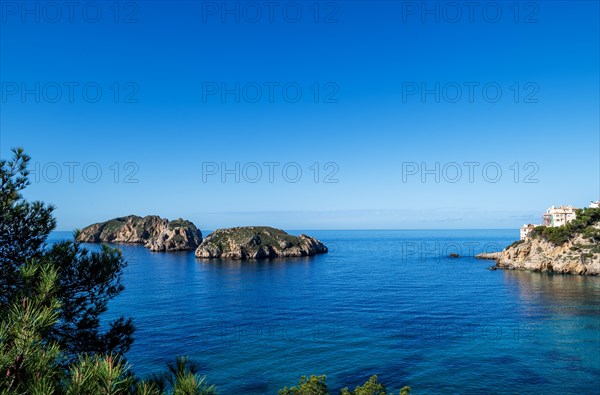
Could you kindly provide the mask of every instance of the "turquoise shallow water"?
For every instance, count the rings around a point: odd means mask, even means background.
[[[393,391],[410,384],[415,394],[516,394],[595,394],[600,378],[600,278],[507,271],[487,271],[492,262],[472,259],[475,253],[502,249],[518,237],[518,230],[403,231],[303,231],[324,241],[332,251],[326,255],[286,261],[230,262],[197,260],[192,253],[155,254],[139,246],[120,246],[129,262],[123,278],[127,290],[112,302],[107,317],[124,314],[136,318],[136,342],[127,356],[137,373],[144,375],[161,371],[174,355],[188,355],[199,364],[210,382],[217,384],[222,394],[276,394],[279,387],[295,384],[301,374],[327,374],[329,387],[335,390],[344,385],[355,386],[375,373]],[[50,241],[69,238],[71,233],[55,232]],[[446,258],[455,251],[461,258]]]

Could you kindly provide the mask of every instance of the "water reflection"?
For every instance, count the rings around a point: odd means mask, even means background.
[[[504,282],[509,290],[516,292],[522,301],[526,301],[528,306],[537,306],[545,309],[549,313],[554,314],[576,316],[600,316],[600,277],[555,274],[521,271],[504,270],[503,275]]]

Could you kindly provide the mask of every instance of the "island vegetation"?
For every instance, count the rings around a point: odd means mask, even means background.
[[[121,317],[101,327],[102,314],[107,311],[108,302],[123,291],[121,277],[126,264],[119,249],[105,245],[97,252],[86,250],[77,239],[46,245],[47,236],[55,228],[54,207],[38,201],[30,202],[23,198],[22,191],[29,185],[27,165],[30,159],[21,149],[15,149],[13,159],[0,161],[0,394],[63,395],[208,395],[218,393],[218,387],[211,385],[192,362],[184,357],[177,357],[172,364],[168,364],[164,373],[146,378],[135,376],[125,356],[133,341],[134,327],[132,318]],[[324,395],[329,393],[324,376],[302,377],[297,386],[280,390],[279,395]],[[385,386],[373,375],[364,385],[351,390],[343,389],[341,395],[387,395]],[[410,388],[404,387],[399,394],[409,394]]]

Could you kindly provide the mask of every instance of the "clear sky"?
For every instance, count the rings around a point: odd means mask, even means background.
[[[599,51],[599,1],[468,2],[340,1],[253,2],[159,1],[118,1],[74,2],[1,2],[0,45],[1,102],[0,157],[8,158],[11,147],[23,146],[33,159],[32,183],[26,197],[55,203],[59,230],[69,230],[95,222],[130,214],[191,218],[201,229],[258,224],[294,229],[510,228],[537,221],[549,205],[570,204],[582,206],[600,198]]]

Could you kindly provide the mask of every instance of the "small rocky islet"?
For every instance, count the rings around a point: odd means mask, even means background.
[[[250,226],[216,230],[205,238],[195,253],[196,257],[209,259],[214,258],[232,259],[237,260],[294,257],[310,256],[328,252],[327,247],[320,241],[307,235],[293,236],[281,230],[270,227],[258,226]]]
[[[77,241],[88,243],[118,243],[141,244],[152,251],[159,252],[190,251],[198,247],[202,241],[202,233],[192,222],[182,219],[177,219],[173,221],[156,216],[148,216],[142,217],[134,215],[130,215],[91,225],[79,231],[76,236]]]
[[[91,243],[121,243],[142,244],[151,251],[160,252],[188,251],[195,250],[195,257],[208,259],[217,258],[236,260],[245,260],[310,256],[329,252],[327,247],[319,240],[303,234],[299,236],[291,235],[282,230],[264,226],[252,226],[223,229],[216,230],[203,240],[201,232],[192,222],[182,219],[172,221],[156,216],[149,216],[143,217],[131,215],[91,225],[77,232],[76,238],[78,242]]]

